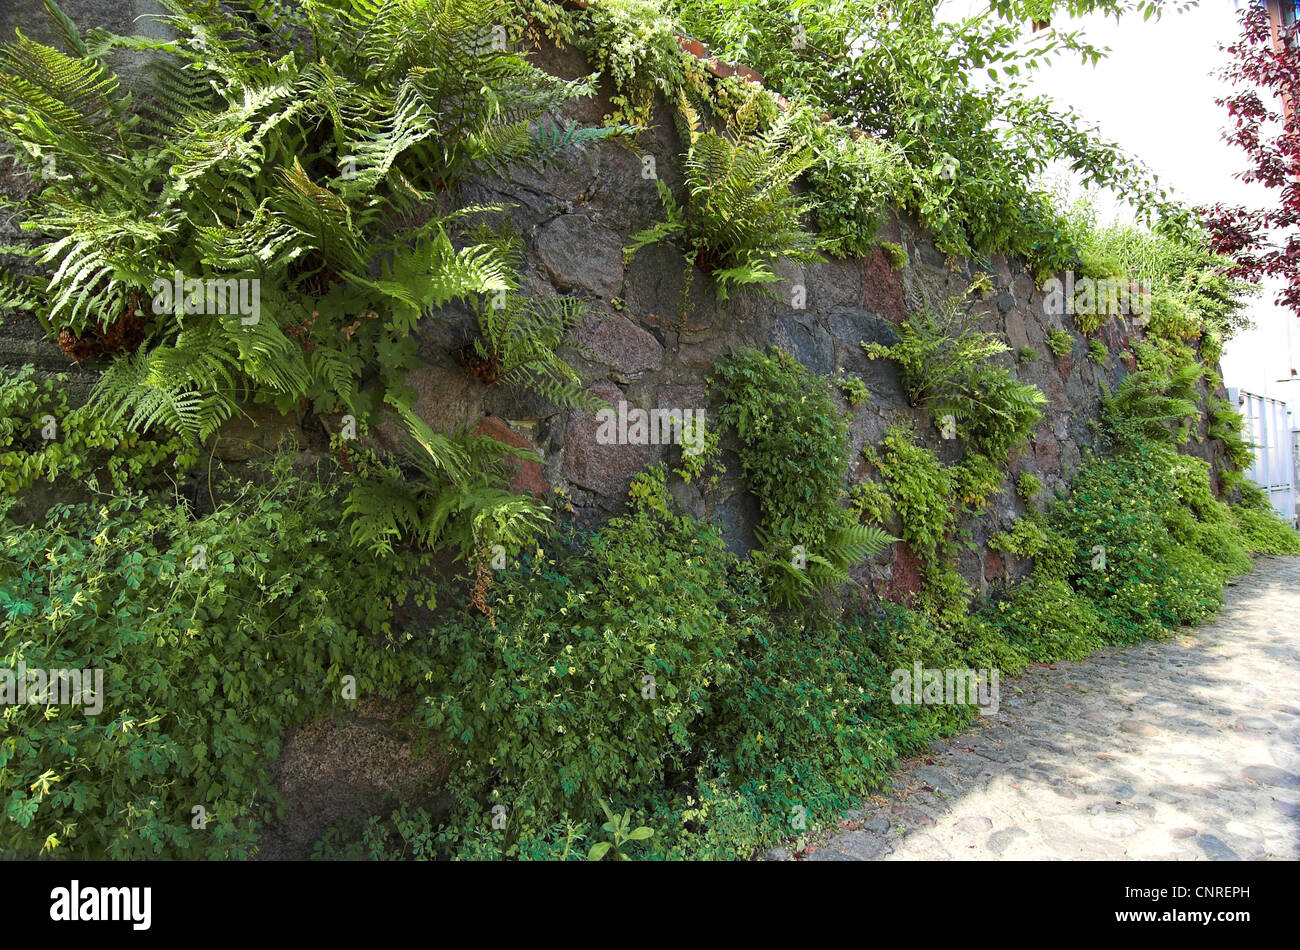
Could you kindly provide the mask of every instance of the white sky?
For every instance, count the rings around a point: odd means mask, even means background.
[[[1276,194],[1238,181],[1232,176],[1246,166],[1246,154],[1222,141],[1220,134],[1226,123],[1226,112],[1213,101],[1226,87],[1215,75],[1228,60],[1217,44],[1233,40],[1238,33],[1234,0],[1201,0],[1200,6],[1181,14],[1167,14],[1159,21],[1128,17],[1120,22],[1095,16],[1075,21],[1093,43],[1111,48],[1112,53],[1095,67],[1059,58],[1034,78],[1034,89],[1073,107],[1084,119],[1096,123],[1103,137],[1116,142],[1144,161],[1183,201],[1196,206],[1218,202],[1260,204],[1276,201]],[[1257,328],[1238,335],[1225,349],[1223,368],[1226,384],[1292,402],[1292,410],[1300,410],[1300,382],[1280,383],[1300,361],[1300,321],[1272,305],[1273,292],[1267,286],[1251,312]],[[946,5],[954,15],[986,6],[973,0],[952,0]]]

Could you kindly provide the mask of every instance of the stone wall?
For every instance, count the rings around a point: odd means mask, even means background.
[[[945,462],[960,457],[960,443],[943,440],[928,413],[907,406],[894,365],[866,358],[861,342],[897,340],[896,327],[908,313],[963,292],[982,267],[947,259],[916,223],[903,215],[886,223],[880,238],[903,246],[909,263],[897,271],[879,249],[866,257],[785,269],[771,296],[751,291],[720,303],[702,272],[691,273],[682,308],[687,271],[682,253],[668,246],[646,247],[625,265],[622,250],[631,235],[660,218],[655,181],[642,176],[642,152],[653,155],[658,173],[681,195],[675,160],[683,148],[663,107],[636,149],[618,143],[600,143],[541,173],[518,170],[505,179],[472,179],[460,195],[465,203],[504,203],[524,245],[524,287],[534,296],[574,295],[589,303],[589,315],[567,355],[590,391],[613,405],[705,410],[715,420],[718,406],[708,402],[706,380],[715,362],[738,348],[780,345],[816,374],[853,373],[865,379],[872,397],[850,413],[854,477],[866,475],[861,448],[877,441],[894,421],[909,420]],[[468,428],[537,452],[537,462],[522,465],[515,485],[529,491],[564,490],[578,525],[595,526],[622,509],[630,479],[650,462],[679,459],[679,447],[601,445],[591,413],[563,411],[540,397],[502,385],[486,388],[467,374],[457,353],[476,333],[471,313],[454,307],[423,320],[418,329],[421,364],[408,378],[418,395],[416,411],[436,429]],[[1018,379],[1039,386],[1048,398],[1043,420],[1014,461],[985,513],[967,526],[974,546],[961,554],[960,571],[978,592],[1023,574],[1027,567],[987,548],[987,539],[1026,510],[1013,487],[1021,472],[1033,472],[1050,489],[1064,489],[1093,443],[1103,380],[1113,387],[1127,370],[1120,356],[1134,329],[1121,319],[1110,322],[1099,335],[1113,355],[1103,367],[1093,363],[1077,333],[1073,353],[1058,359],[1046,348],[1046,334],[1064,321],[1046,313],[1043,294],[1022,260],[994,258],[991,293],[977,305],[983,329],[1003,335],[1013,350],[998,358]],[[279,783],[299,814],[318,814],[318,820],[285,822],[268,836],[267,856],[303,856],[325,824],[416,776],[439,772],[440,762],[411,757],[404,738],[354,715],[346,723],[314,723],[290,735],[276,769]],[[743,552],[753,541],[759,505],[746,489],[733,445],[723,441],[727,475],[715,492],[677,483],[672,490],[687,511],[719,523],[731,548]],[[72,366],[30,315],[0,321],[0,373],[33,362],[41,373],[70,371],[74,393],[84,396],[96,377],[92,369]],[[235,464],[291,432],[304,445],[321,444],[327,421],[310,416],[278,417],[261,407],[226,427],[216,445],[216,455]],[[905,599],[920,586],[916,560],[901,542],[856,572],[863,596]],[[129,30],[129,20],[154,6],[147,0],[67,0],[64,7],[80,25]],[[40,0],[8,0],[0,10],[0,36],[17,26],[36,39],[53,40],[40,15]],[[344,750],[377,743],[393,753],[382,760],[324,773],[321,764]],[[587,74],[578,54],[550,49],[537,51],[538,65],[566,78]],[[612,107],[603,95],[574,105],[564,118],[595,125]],[[20,198],[30,185],[0,162],[0,192]],[[381,444],[396,445],[397,428],[389,421],[372,436]],[[148,81],[140,61],[122,62],[132,82]],[[0,221],[0,244],[19,237],[14,221]],[[1216,445],[1194,442],[1190,450],[1214,462]],[[1015,352],[1024,345],[1038,351],[1038,360],[1020,365]],[[338,791],[325,806],[318,799],[322,780]],[[805,306],[793,306],[796,288],[802,288]]]
[[[507,204],[514,229],[524,238],[523,287],[534,296],[571,295],[586,300],[590,312],[567,355],[591,392],[613,405],[651,408],[702,408],[715,419],[717,407],[706,402],[706,378],[718,359],[741,347],[781,346],[816,374],[860,374],[872,397],[850,414],[854,466],[864,475],[861,447],[877,441],[892,422],[909,419],[945,462],[960,457],[961,443],[943,440],[928,413],[906,406],[896,370],[888,361],[866,359],[862,341],[892,342],[905,314],[961,293],[981,270],[969,261],[947,259],[914,221],[902,215],[886,223],[880,238],[903,246],[909,263],[896,271],[880,249],[863,258],[786,267],[770,294],[751,290],[719,302],[703,273],[695,270],[682,303],[688,272],[682,253],[666,244],[645,248],[625,265],[622,250],[632,235],[661,217],[655,181],[643,175],[642,154],[654,155],[656,172],[681,195],[675,162],[682,149],[668,111],[661,106],[654,129],[644,133],[636,148],[617,142],[600,143],[572,154],[567,162],[540,172],[520,169],[503,179],[473,179],[463,187],[462,202]],[[566,412],[539,396],[504,385],[485,387],[467,375],[457,353],[475,334],[474,317],[464,308],[451,307],[422,321],[418,329],[421,364],[408,378],[418,397],[415,410],[436,429],[468,428],[538,452],[538,463],[523,465],[515,484],[529,490],[564,489],[577,524],[596,525],[621,509],[630,479],[650,462],[679,459],[679,447],[598,444],[596,419],[588,412]],[[1024,569],[984,547],[988,537],[1025,511],[1013,487],[1021,472],[1034,472],[1049,489],[1064,489],[1093,441],[1102,380],[1114,386],[1127,370],[1120,356],[1135,329],[1122,319],[1111,320],[1099,334],[1113,356],[1103,367],[1093,363],[1077,333],[1073,353],[1057,359],[1045,345],[1046,333],[1069,319],[1047,314],[1042,291],[1022,260],[994,257],[991,292],[977,304],[982,328],[1004,336],[1012,350],[998,358],[1018,379],[1038,386],[1049,399],[1043,420],[1010,466],[1000,493],[971,528],[976,550],[963,553],[961,571],[978,591]],[[734,550],[750,545],[759,510],[740,477],[738,459],[724,452],[728,473],[715,492],[678,484],[673,490],[687,510],[718,523]],[[250,444],[274,444],[286,429],[305,429],[304,445],[318,440],[324,421],[311,417],[277,418],[262,410],[231,424],[218,446],[218,454],[234,461],[247,457]],[[34,362],[45,372],[68,368],[68,359],[43,337],[35,320],[21,317],[0,323],[0,366]],[[915,586],[914,561],[900,543],[859,577],[874,594],[902,593]],[[148,13],[148,0],[127,5],[89,0],[66,8],[80,24],[125,29],[132,14]],[[0,14],[0,26],[49,38],[36,0],[21,0]],[[537,65],[566,78],[586,75],[587,67],[579,53],[549,48],[535,52]],[[604,95],[573,104],[563,118],[595,125],[612,107]],[[26,185],[11,172],[0,184],[10,194],[21,195]],[[379,444],[396,445],[396,426],[385,424],[376,433]],[[87,389],[94,372],[73,367],[76,389]],[[1032,346],[1040,359],[1020,365],[1015,351]],[[1212,459],[1214,446],[1194,443],[1196,454]],[[140,81],[139,63],[124,63],[129,78]]]

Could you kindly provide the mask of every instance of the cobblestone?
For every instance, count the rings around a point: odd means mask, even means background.
[[[1015,681],[1019,704],[1003,702],[997,715],[980,718],[964,735],[930,743],[930,753],[904,762],[888,801],[872,806],[880,815],[852,830],[823,836],[803,853],[809,860],[1063,859],[1148,859],[1217,860],[1300,859],[1300,558],[1260,558],[1254,571],[1229,585],[1221,614],[1200,627],[1178,632],[1164,641],[1101,650],[1086,660],[1033,668]]]

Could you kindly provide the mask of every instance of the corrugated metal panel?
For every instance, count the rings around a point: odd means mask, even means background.
[[[1266,492],[1274,508],[1289,522],[1297,518],[1296,494],[1297,474],[1297,438],[1293,431],[1289,412],[1285,402],[1230,387],[1229,397],[1243,417],[1244,435],[1254,446],[1255,463],[1245,474]]]

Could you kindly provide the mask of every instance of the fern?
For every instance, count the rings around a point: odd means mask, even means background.
[[[1143,439],[1174,445],[1185,443],[1190,436],[1192,425],[1200,416],[1196,386],[1204,374],[1204,366],[1188,361],[1166,372],[1158,368],[1141,369],[1125,377],[1113,394],[1103,380],[1102,422],[1113,439],[1122,444],[1130,444]]]
[[[451,436],[435,432],[407,408],[398,409],[409,434],[409,451],[417,477],[408,480],[395,465],[371,458],[363,460],[345,506],[354,545],[381,555],[391,553],[398,543],[410,543],[433,550],[450,549],[456,556],[478,564],[497,546],[514,554],[537,539],[552,524],[548,508],[534,499],[513,493],[507,487],[510,459],[528,455],[488,437],[469,435]]]
[[[478,309],[479,336],[474,342],[471,369],[487,386],[500,382],[532,389],[559,406],[595,409],[600,403],[584,391],[580,376],[557,354],[571,331],[580,325],[586,313],[586,305],[576,298],[536,299],[511,294],[485,301]]]
[[[1009,349],[1007,345],[990,334],[979,331],[976,326],[977,315],[966,312],[963,297],[948,298],[935,310],[926,310],[910,315],[900,328],[899,342],[889,346],[877,343],[864,343],[863,347],[869,357],[890,359],[898,365],[904,391],[911,406],[918,406],[961,385],[976,367],[988,359]]]
[[[794,606],[819,590],[838,588],[850,580],[849,568],[875,555],[897,540],[878,527],[854,523],[851,512],[837,508],[832,520],[836,526],[824,531],[772,534],[760,529],[756,534],[762,547],[755,555],[757,562],[763,566],[768,582],[769,595],[774,603],[786,607]],[[795,543],[794,538],[808,535],[802,543]]]
[[[284,409],[306,398],[317,411],[372,412],[398,392],[415,355],[414,329],[448,303],[514,289],[518,281],[509,262],[492,246],[458,244],[457,226],[472,208],[429,214],[435,201],[471,172],[498,171],[515,162],[538,163],[626,129],[583,129],[547,124],[565,102],[593,92],[589,81],[553,78],[495,39],[516,15],[505,0],[162,0],[171,40],[93,33],[83,39],[53,0],[47,2],[67,52],[19,37],[0,51],[0,133],[23,163],[48,174],[25,210],[24,227],[40,236],[35,256],[46,271],[31,283],[0,277],[0,305],[33,308],[50,333],[95,340],[123,321],[144,321],[142,352],[120,355],[98,390],[97,403],[129,424],[169,426],[191,438],[205,437],[245,399],[273,400]],[[158,280],[168,285],[178,273],[186,280],[257,281],[263,319],[247,325],[219,314],[150,307]],[[580,401],[572,374],[552,354],[519,359],[510,371],[570,405]],[[148,54],[159,81],[138,102],[123,94],[106,61],[119,48]]]
[[[1037,387],[1016,381],[1007,370],[989,363],[991,358],[1010,349],[993,335],[977,330],[975,314],[965,312],[963,297],[953,297],[935,311],[927,310],[911,316],[900,327],[899,340],[896,344],[863,343],[869,358],[887,358],[897,363],[909,404],[927,407],[949,438],[964,438],[972,452],[1000,466],[1041,420],[1041,408],[1048,400]]]
[[[688,265],[696,265],[710,275],[720,299],[726,299],[737,287],[778,282],[774,267],[782,258],[808,263],[820,260],[818,239],[804,228],[803,220],[815,207],[791,188],[812,162],[812,152],[798,143],[786,118],[779,118],[766,132],[757,131],[757,97],[766,94],[756,89],[731,119],[731,128],[724,134],[701,130],[701,120],[684,95],[679,105],[690,142],[682,161],[688,202],[681,210],[666,185],[656,182],[666,219],[635,235],[624,252],[627,257],[646,245],[681,236],[686,243]]]

